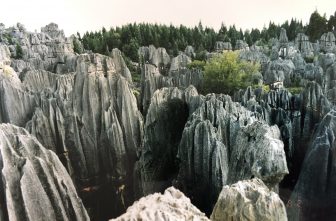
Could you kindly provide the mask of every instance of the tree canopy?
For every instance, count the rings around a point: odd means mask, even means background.
[[[224,53],[214,57],[208,61],[204,67],[204,84],[203,93],[221,93],[228,94],[232,95],[234,91],[245,88],[253,84],[252,78],[253,74],[257,73],[260,68],[259,64],[254,63],[239,59],[238,52],[224,52]]]

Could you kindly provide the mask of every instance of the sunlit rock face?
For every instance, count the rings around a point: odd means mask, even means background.
[[[0,166],[2,178],[0,184],[0,220],[21,220],[25,221],[48,220],[81,221],[86,220],[90,220],[85,208],[81,200],[78,196],[74,185],[68,173],[57,156],[54,152],[43,147],[34,136],[30,135],[25,129],[9,124],[0,124]]]
[[[170,187],[164,191],[164,194],[156,193],[142,198],[138,201],[135,202],[132,206],[128,208],[126,213],[119,217],[109,221],[121,221],[138,220],[159,221],[157,220],[166,221],[173,221],[178,220],[183,221],[194,220],[205,221],[209,221],[209,219],[193,205],[191,204],[190,199],[186,197],[183,193],[173,187]]]
[[[250,220],[273,221],[287,221],[286,209],[284,204],[276,193],[269,190],[267,186],[259,179],[256,178],[251,180],[243,180],[229,186],[224,186],[219,196],[211,216],[211,221],[234,220]]]

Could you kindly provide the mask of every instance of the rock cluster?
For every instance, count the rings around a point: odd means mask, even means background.
[[[56,153],[71,176],[91,216],[100,219],[106,219],[113,214],[122,212],[133,200],[133,169],[142,141],[143,120],[137,106],[136,98],[133,94],[131,76],[119,50],[113,50],[110,57],[92,53],[79,55],[73,54],[71,44],[67,42],[62,31],[58,30],[56,25],[52,24],[41,30],[45,31],[37,34],[37,39],[29,41],[27,37],[35,34],[21,32],[21,41],[26,43],[27,51],[34,50],[35,47],[46,47],[46,52],[52,52],[52,57],[43,57],[38,53],[34,58],[24,57],[18,60],[11,60],[14,70],[7,65],[2,65],[0,72],[0,105],[0,122],[14,124],[25,128],[40,141],[42,145]],[[61,63],[55,60],[58,56],[72,58],[70,62]],[[17,65],[22,61],[26,67],[21,71]],[[112,201],[116,208],[105,209]],[[105,201],[106,205],[97,205],[96,201]],[[122,187],[122,192],[115,191]],[[40,38],[45,42],[37,42]],[[56,51],[50,50],[57,47]],[[36,45],[30,43],[35,41]],[[55,65],[56,69],[50,67]]]
[[[2,178],[0,182],[0,220],[21,220],[25,221],[48,220],[81,221],[86,220],[90,220],[81,200],[78,196],[74,185],[68,173],[55,153],[43,147],[34,136],[30,135],[25,129],[8,124],[0,124],[0,167]]]

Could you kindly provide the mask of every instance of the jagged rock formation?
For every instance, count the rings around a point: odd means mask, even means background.
[[[286,221],[287,219],[285,206],[277,194],[269,190],[267,186],[259,179],[255,178],[256,179],[240,181],[230,186],[224,186],[220,194],[211,216],[211,221],[235,220],[239,221],[246,220],[275,221]]]
[[[331,32],[329,32],[322,35],[320,41],[320,50],[327,53],[335,53],[335,35]]]
[[[140,47],[138,51],[139,57],[143,62],[151,64],[158,68],[162,72],[166,71],[166,73],[168,68],[169,70],[169,66],[171,61],[170,57],[164,48],[157,48],[157,49],[152,45],[148,46],[150,47]]]
[[[336,105],[336,63],[331,64],[326,70],[324,77],[324,80],[322,85],[324,86],[324,91],[329,101],[334,105]]]
[[[184,52],[187,56],[191,58],[195,58],[196,56],[196,54],[194,48],[192,46],[188,45],[185,50]]]
[[[172,185],[173,179],[175,179],[179,166],[176,160],[177,150],[182,134],[183,129],[190,113],[192,113],[200,101],[197,91],[193,86],[189,86],[185,91],[173,87],[160,89],[155,92],[151,100],[144,127],[144,143],[140,159],[135,170],[138,177],[137,178],[138,182],[136,188],[138,191],[138,196],[144,196],[156,192],[161,192],[168,187]]]
[[[232,50],[232,46],[230,42],[226,42],[218,41],[215,43],[215,51],[217,52],[230,51]]]
[[[227,184],[231,184],[243,179],[248,179],[252,177],[258,177],[267,182],[270,187],[275,187],[288,172],[283,148],[283,144],[280,140],[280,134],[277,127],[270,127],[258,120],[259,116],[248,111],[236,103],[232,102],[229,96],[221,95],[217,97],[214,95],[207,95],[199,108],[191,115],[184,129],[179,147],[177,156],[180,161],[180,167],[177,180],[177,184],[189,197],[193,199],[193,203],[208,212],[210,212],[223,185]]]
[[[90,220],[81,200],[78,196],[72,181],[66,170],[55,153],[44,148],[37,140],[24,129],[8,124],[0,124],[0,169],[2,174],[2,178],[0,182],[0,220],[19,220],[26,221],[49,220],[76,220],[81,221],[86,220]]]
[[[335,191],[333,187],[336,185],[335,172],[335,156],[334,152],[336,145],[336,111],[332,110],[324,117],[314,135],[312,143],[306,155],[298,181],[287,205],[289,216],[289,220],[336,220],[336,207],[335,209],[336,201]]]
[[[163,75],[160,71],[160,69],[156,67],[152,64],[142,64],[141,71],[141,106],[142,112],[146,115],[152,97],[155,91],[164,87],[182,87],[186,88],[190,85],[194,85],[197,89],[200,87],[203,81],[203,74],[201,70],[195,69],[191,70],[187,69],[187,65],[191,62],[191,58],[184,54],[181,54],[171,60],[171,65],[167,76]]]
[[[120,214],[133,200],[133,169],[142,141],[142,117],[137,107],[137,103],[131,88],[132,79],[129,71],[118,50],[113,50],[110,57],[94,54],[87,54],[77,55],[73,53],[71,44],[66,43],[63,32],[58,30],[56,26],[52,24],[43,29],[44,32],[37,34],[37,39],[49,39],[37,46],[47,46],[48,52],[52,53],[52,57],[41,57],[39,53],[32,59],[25,57],[21,60],[12,60],[11,66],[22,72],[17,73],[5,64],[0,70],[0,122],[10,123],[27,128],[45,147],[54,151],[59,157],[71,176],[91,216],[97,219],[107,219],[113,214]],[[59,63],[55,57],[65,57],[69,55],[71,62]],[[19,31],[22,41],[26,41],[31,34]],[[21,71],[17,66],[21,61],[28,65]],[[27,50],[34,50],[35,45],[30,45],[28,40]],[[113,202],[114,208],[106,209]],[[49,49],[56,47],[56,51]],[[39,65],[34,66],[36,60]],[[96,202],[105,202],[100,204]]]
[[[139,201],[135,202],[132,206],[128,208],[125,214],[115,219],[109,221],[124,221],[135,220],[158,221],[158,220],[165,221],[176,221],[174,220],[185,221],[193,220],[202,221],[210,221],[202,212],[200,212],[197,208],[191,204],[190,200],[181,192],[173,187],[169,187],[163,194],[156,193],[140,199]]]
[[[281,27],[279,39],[280,47],[286,47],[288,43],[288,39],[286,31],[286,29],[282,28]]]
[[[11,35],[12,42],[18,42],[22,50],[22,58],[17,57],[16,47],[13,43],[8,45],[12,57],[17,59],[12,59],[11,64],[15,71],[20,73],[27,70],[45,70],[60,74],[74,72],[75,70],[76,57],[73,50],[73,42],[71,38],[66,38],[62,30],[59,30],[57,24],[52,23],[41,29],[41,33],[31,33],[22,28],[16,27],[10,28],[6,31]]]
[[[241,40],[238,40],[236,41],[235,50],[244,50],[248,49],[248,45],[245,41]]]
[[[268,65],[266,70],[264,74],[264,80],[266,84],[273,84],[279,82],[283,82],[284,86],[290,86],[292,82],[291,78],[292,79],[294,75],[295,66],[291,60],[285,60],[280,59],[272,61],[268,64]]]
[[[5,45],[0,44],[0,65],[9,65],[10,63],[10,57],[11,55],[8,47]]]
[[[295,44],[297,48],[301,53],[302,56],[305,57],[313,57],[314,55],[314,50],[312,45],[313,44],[309,42],[309,37],[302,33],[299,33],[296,38],[295,40]]]

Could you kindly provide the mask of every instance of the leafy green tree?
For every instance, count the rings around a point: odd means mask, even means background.
[[[320,15],[317,10],[311,14],[309,24],[307,28],[307,34],[310,38],[311,41],[315,41],[319,39],[323,33],[327,32],[328,28],[327,19],[323,16]]]
[[[232,95],[236,90],[244,88],[252,84],[252,75],[257,72],[258,72],[260,68],[259,64],[249,62],[239,59],[239,56],[237,52],[226,52],[222,54],[211,59],[204,67],[204,80],[203,93],[221,93],[228,94]]]

